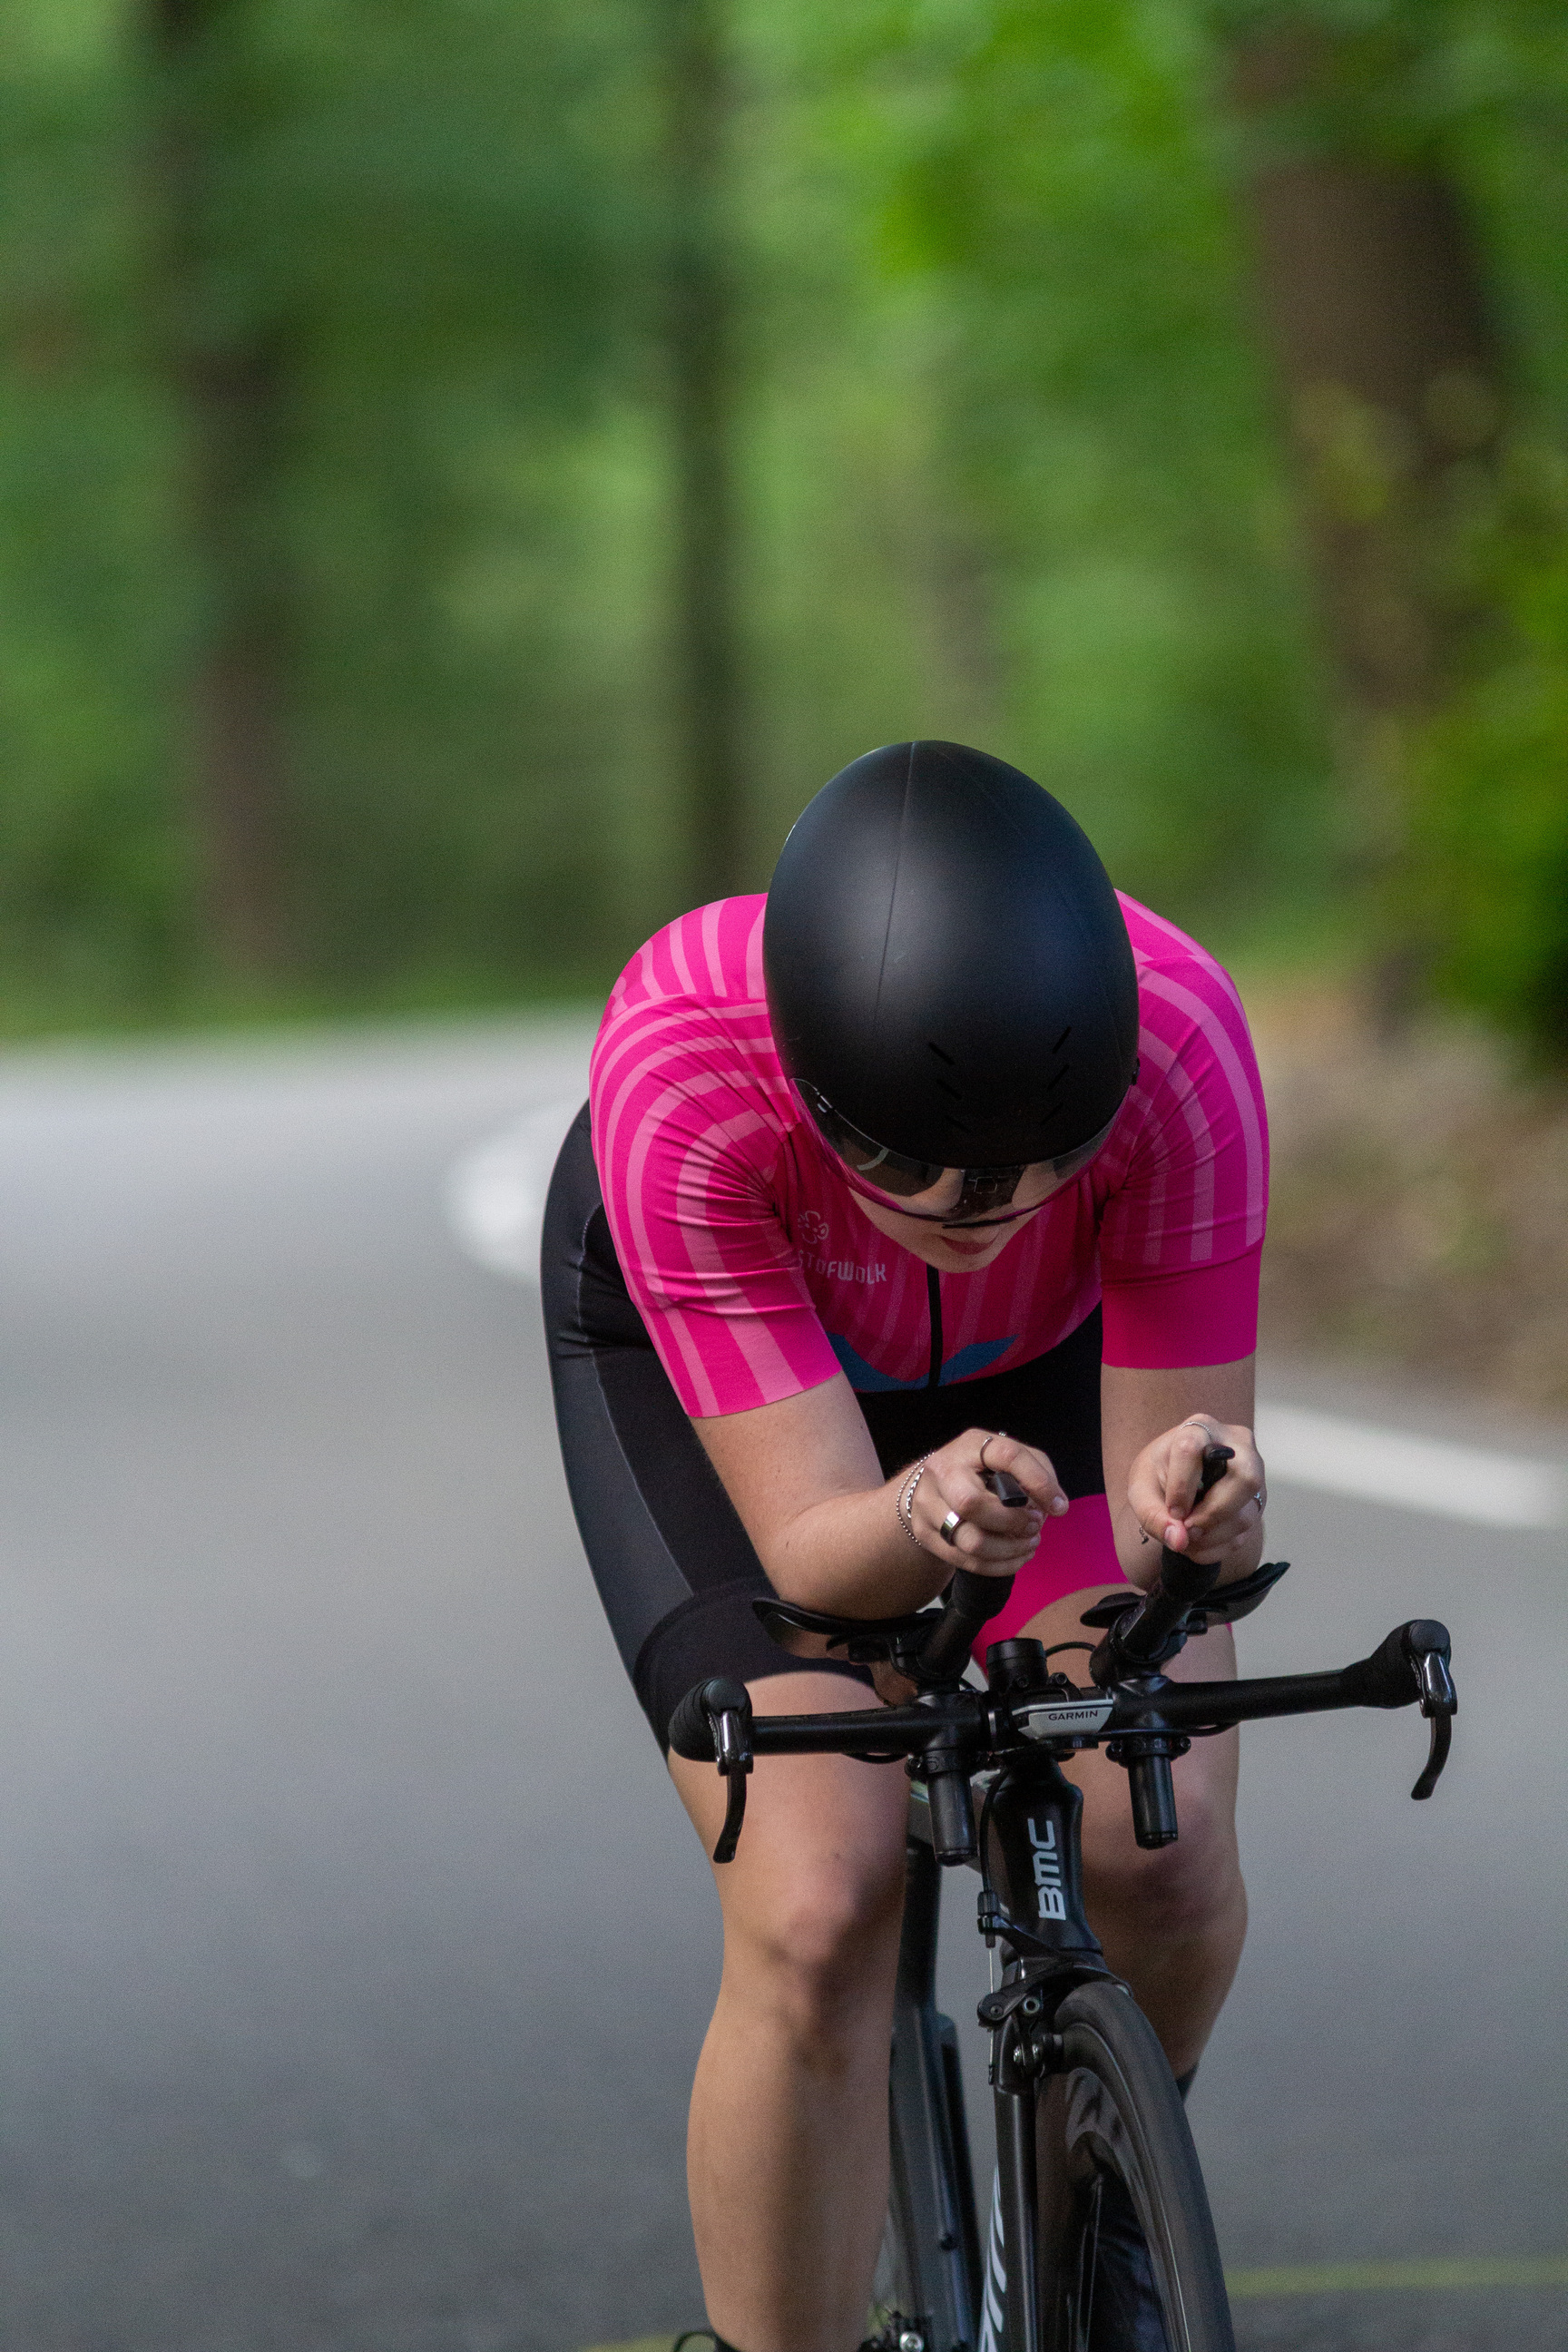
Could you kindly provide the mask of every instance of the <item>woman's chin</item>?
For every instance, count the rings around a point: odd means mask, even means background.
[[[901,1215],[889,1206],[857,1196],[856,1206],[875,1228],[939,1270],[954,1272],[981,1270],[989,1265],[1030,1220],[1027,1216],[1000,1226],[948,1229],[932,1221]]]
[[[946,1259],[963,1269],[978,1268],[993,1260],[1008,1237],[1006,1229],[994,1230],[967,1236],[943,1231],[938,1237]]]

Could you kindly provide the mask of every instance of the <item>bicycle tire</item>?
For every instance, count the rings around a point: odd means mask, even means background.
[[[1236,2352],[1231,2317],[1206,2191],[1179,2093],[1155,2032],[1123,1987],[1105,1982],[1079,1986],[1062,2001],[1054,2022],[1062,2042],[1063,2066],[1041,2085],[1036,2125],[1041,2352]],[[1118,2292],[1127,2265],[1100,2267],[1098,2221],[1103,2179],[1119,2178],[1131,2201],[1148,2264],[1135,2319]]]

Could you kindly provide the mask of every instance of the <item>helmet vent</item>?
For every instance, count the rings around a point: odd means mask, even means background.
[[[963,1089],[939,1074],[935,1076],[933,1082],[938,1090],[954,1103],[962,1104],[964,1098]],[[954,1057],[932,1040],[927,1039],[927,1050],[950,1070],[956,1074],[958,1065]]]

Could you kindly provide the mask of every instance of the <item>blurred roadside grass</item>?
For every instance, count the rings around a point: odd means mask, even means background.
[[[1262,1335],[1264,1345],[1397,1368],[1425,1381],[1551,1412],[1568,1409],[1568,1082],[1530,1067],[1520,1050],[1479,1025],[1434,1014],[1394,1033],[1380,1032],[1361,992],[1346,981],[1331,976],[1289,985],[1268,980],[1246,991],[1269,1107],[1273,1150],[1272,1210],[1263,1279]]]

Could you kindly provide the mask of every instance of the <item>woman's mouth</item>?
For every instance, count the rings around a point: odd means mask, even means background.
[[[973,1239],[963,1238],[956,1232],[944,1229],[942,1237],[947,1247],[963,1255],[974,1256],[984,1254],[993,1244],[994,1234],[989,1232]]]

